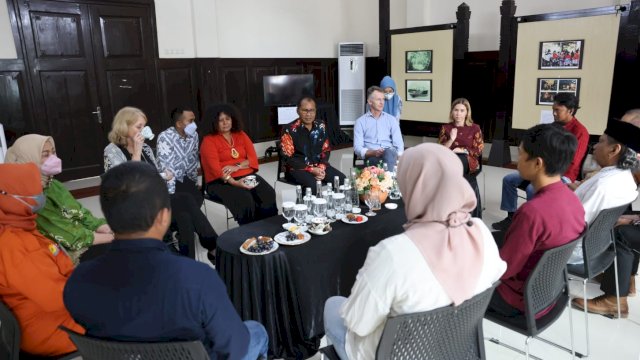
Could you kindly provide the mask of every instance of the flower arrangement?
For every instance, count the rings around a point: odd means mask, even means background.
[[[363,194],[365,191],[373,189],[388,193],[393,186],[393,179],[390,172],[385,172],[382,168],[374,166],[370,166],[356,170],[356,174],[357,174],[355,182],[358,193]]]

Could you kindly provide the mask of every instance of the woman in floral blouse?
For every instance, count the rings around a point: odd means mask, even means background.
[[[465,173],[474,173],[480,171],[480,162],[484,145],[482,132],[479,126],[473,122],[471,115],[471,109],[469,101],[464,98],[458,98],[452,102],[449,121],[451,122],[442,126],[439,137],[439,143],[449,148],[458,154],[465,154],[468,162],[468,167],[465,165]]]
[[[62,246],[68,253],[74,262],[77,263],[81,254],[94,244],[110,243],[114,238],[110,228],[106,223],[105,219],[94,217],[89,210],[82,206],[65,187],[64,185],[53,177],[61,172],[62,164],[56,153],[55,143],[52,137],[34,134],[30,134],[18,138],[12,147],[8,149],[5,161],[9,163],[34,163],[39,167],[46,201],[44,208],[39,211],[36,220],[37,229],[44,235]]]
[[[479,126],[473,122],[471,115],[471,109],[469,101],[464,98],[458,98],[452,102],[449,120],[450,122],[442,126],[439,137],[439,143],[449,148],[458,155],[463,164],[464,176],[470,184],[476,193],[477,205],[476,209],[472,212],[472,216],[482,218],[482,208],[480,195],[476,177],[480,170],[482,155],[484,144],[482,132]]]

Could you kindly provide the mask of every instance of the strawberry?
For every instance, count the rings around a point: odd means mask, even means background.
[[[360,215],[356,217],[356,222],[362,222],[364,220],[362,216],[360,216]]]

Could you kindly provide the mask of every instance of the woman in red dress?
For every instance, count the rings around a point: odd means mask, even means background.
[[[451,149],[458,154],[465,154],[468,162],[468,172],[472,174],[479,171],[480,167],[480,162],[484,145],[482,132],[479,126],[473,123],[471,115],[471,108],[468,100],[464,98],[457,98],[452,104],[449,118],[450,122],[442,126],[439,137],[439,143]]]

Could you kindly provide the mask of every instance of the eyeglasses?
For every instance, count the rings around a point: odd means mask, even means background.
[[[316,109],[300,109],[301,112],[306,113],[315,113],[316,111]]]

